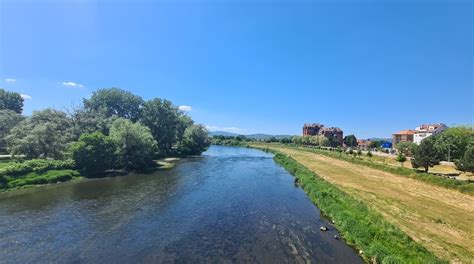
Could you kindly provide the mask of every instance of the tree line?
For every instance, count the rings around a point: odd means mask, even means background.
[[[86,175],[96,175],[112,169],[143,170],[155,165],[153,160],[164,157],[177,156],[198,155],[207,149],[210,143],[207,131],[204,126],[197,124],[184,112],[168,100],[157,98],[146,100],[130,92],[117,88],[107,88],[94,91],[90,98],[83,99],[83,105],[78,108],[65,111],[49,108],[33,112],[31,116],[22,116],[23,100],[19,94],[0,89],[0,150],[16,156],[20,156],[26,159],[47,159],[62,160],[73,159],[77,168]]]

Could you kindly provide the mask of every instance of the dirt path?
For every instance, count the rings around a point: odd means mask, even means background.
[[[382,214],[392,223],[397,226],[417,241],[441,258],[453,262],[474,263],[474,197],[451,190],[435,186],[412,179],[344,161],[305,151],[265,145],[291,156],[299,162],[309,168],[322,177],[362,201]]]

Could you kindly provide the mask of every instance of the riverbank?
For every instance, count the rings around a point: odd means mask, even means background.
[[[22,163],[1,161],[0,166],[0,192],[11,191],[39,186],[59,183],[74,180],[83,179],[87,178],[74,168],[74,164],[67,161],[43,160],[30,160]],[[151,172],[159,170],[167,170],[173,168],[180,158],[166,158],[164,159],[156,160],[155,162],[157,166],[145,171],[147,172]],[[105,172],[103,177],[124,176],[136,171],[129,171],[119,170],[117,171],[109,171]]]
[[[332,210],[332,204],[326,204],[325,199],[346,200],[345,194],[353,199],[353,204],[342,208],[348,210],[361,207],[357,201],[364,206],[384,217],[354,218],[357,213],[340,216],[336,213],[326,212],[331,217],[338,217],[353,219],[348,226],[350,232],[355,233],[354,242],[363,245],[360,247],[371,248],[371,242],[363,242],[366,237],[371,235],[350,227],[357,224],[374,225],[378,223],[387,222],[401,230],[412,239],[423,246],[439,258],[451,262],[469,263],[474,257],[474,228],[471,223],[474,216],[474,198],[469,195],[421,181],[365,166],[334,158],[318,153],[269,144],[254,144],[253,147],[267,149],[284,155],[312,173],[309,177],[301,167],[307,179],[313,179],[312,186],[321,179],[344,193],[313,190],[307,190],[309,196],[313,196],[319,207],[324,211],[329,206]],[[374,243],[392,243],[384,240],[393,240],[390,233],[383,235],[375,233]],[[409,256],[416,253],[416,248],[403,247],[399,249]],[[385,230],[391,230],[390,226],[383,224]],[[323,188],[316,184],[314,188]],[[367,254],[367,249],[361,249]]]

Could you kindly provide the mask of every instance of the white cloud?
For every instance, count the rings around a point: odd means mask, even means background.
[[[177,108],[182,111],[189,112],[192,110],[192,107],[187,105],[182,105]]]
[[[5,82],[9,83],[13,83],[16,82],[16,79],[11,78],[7,78],[6,77]]]
[[[222,131],[234,133],[240,133],[246,130],[236,127],[225,127],[213,126],[207,125],[206,128],[207,129],[210,131]]]
[[[85,87],[81,84],[76,83],[74,82],[68,81],[66,82],[62,82],[62,85],[67,86],[74,87],[78,87],[80,88]]]
[[[28,100],[33,98],[29,95],[23,94],[21,94],[21,96],[24,100]]]

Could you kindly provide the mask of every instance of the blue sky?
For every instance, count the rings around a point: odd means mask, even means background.
[[[473,1],[446,0],[394,1],[182,1],[48,1],[0,0],[0,87],[27,95],[25,114],[46,107],[66,108],[77,105],[95,89],[115,86],[131,91],[146,98],[158,97],[170,99],[176,104],[191,106],[190,116],[213,129],[244,133],[300,134],[304,122],[315,122],[341,127],[347,134],[353,133],[360,137],[388,137],[397,130],[413,128],[422,123],[443,122],[449,125],[474,123],[473,42]]]

